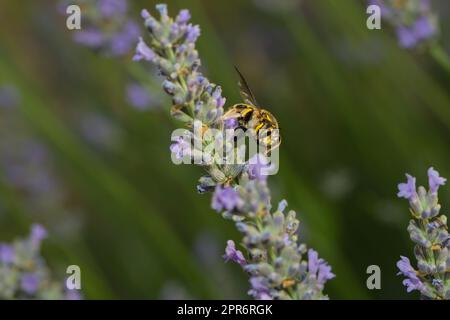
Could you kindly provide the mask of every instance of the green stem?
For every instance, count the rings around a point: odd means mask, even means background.
[[[432,46],[430,50],[431,55],[438,64],[450,74],[450,58],[449,56],[442,47],[438,44]]]

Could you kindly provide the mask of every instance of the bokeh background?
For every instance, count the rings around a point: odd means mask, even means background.
[[[0,84],[3,102],[0,113],[0,242],[26,235],[32,222],[39,222],[49,230],[50,237],[44,244],[43,253],[55,276],[64,278],[66,265],[75,264],[81,266],[83,293],[87,299],[247,298],[248,280],[237,265],[223,263],[222,258],[226,240],[240,238],[232,222],[224,220],[210,208],[210,195],[198,195],[195,186],[201,170],[192,166],[176,166],[171,163],[169,148],[171,131],[178,125],[168,117],[170,102],[161,92],[156,71],[150,69],[146,74],[151,102],[147,108],[135,108],[127,101],[126,88],[133,77],[131,55],[122,58],[106,57],[74,42],[55,1],[0,1]],[[171,15],[186,7],[203,30],[198,45],[204,71],[213,82],[222,85],[229,104],[240,101],[234,64],[245,74],[261,104],[275,114],[280,123],[283,137],[279,175],[270,178],[274,202],[286,198],[301,220],[301,239],[314,248],[331,264],[337,277],[328,283],[326,291],[332,299],[385,299],[418,298],[405,292],[395,265],[400,255],[414,256],[406,228],[409,218],[407,202],[396,197],[397,185],[407,172],[417,176],[420,183],[426,183],[426,169],[432,165],[445,177],[450,177],[450,76],[425,52],[400,50],[391,28],[384,22],[381,30],[369,31],[366,27],[365,1],[235,0],[224,1],[182,0],[168,2]],[[445,0],[434,0],[433,5],[440,16],[440,42],[450,52],[450,3]],[[366,267],[373,264],[380,265],[382,273],[382,290],[366,289]],[[153,9],[156,1],[130,1],[130,15],[140,22],[140,8]],[[444,209],[450,207],[450,188],[443,187],[440,198]]]

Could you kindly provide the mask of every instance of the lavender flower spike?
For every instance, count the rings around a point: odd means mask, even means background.
[[[428,299],[450,299],[450,283],[449,279],[450,273],[450,236],[447,230],[447,216],[438,214],[441,207],[438,201],[438,188],[446,182],[445,178],[440,177],[437,171],[430,167],[428,171],[429,185],[428,191],[422,186],[416,190],[415,185],[415,178],[408,176],[408,183],[399,185],[400,192],[397,196],[407,198],[410,204],[410,210],[413,216],[407,229],[410,235],[411,240],[415,243],[414,254],[417,261],[417,270],[412,266],[410,261],[407,257],[401,256],[401,260],[397,261],[397,266],[401,272],[397,273],[406,277],[403,283],[407,288],[407,292],[418,291],[421,293],[421,297]]]
[[[197,189],[201,193],[213,191],[211,207],[225,218],[233,220],[244,237],[240,243],[245,252],[238,251],[232,239],[227,242],[224,259],[236,262],[249,274],[250,289],[247,293],[256,299],[328,299],[323,292],[325,283],[335,275],[331,273],[331,267],[312,250],[309,251],[309,264],[306,255],[308,251],[304,244],[298,243],[297,234],[299,222],[294,211],[284,212],[287,206],[287,201],[281,201],[276,211],[272,209],[270,192],[267,181],[267,175],[262,175],[261,170],[268,166],[267,160],[258,154],[243,164],[236,165],[222,164],[216,161],[216,155],[211,154],[212,161],[204,161],[199,164],[208,174],[200,178]],[[172,116],[188,128],[194,140],[198,138],[195,134],[195,128],[224,130],[236,128],[237,122],[224,123],[223,118],[225,99],[219,86],[210,82],[199,70],[201,64],[195,44],[200,34],[200,27],[189,23],[191,17],[189,11],[183,10],[174,18],[169,16],[166,5],[158,5],[159,19],[154,18],[146,9],[142,14],[150,37],[149,48],[138,45],[136,60],[152,61],[165,78],[162,87],[172,100]],[[180,139],[176,139],[170,148],[176,158],[184,156],[185,147]],[[205,146],[212,141],[205,139],[197,139]],[[148,60],[143,49],[154,54]],[[196,155],[195,143],[191,154]]]
[[[378,5],[381,9],[382,18],[388,21],[396,30],[397,38],[400,46],[407,49],[412,49],[423,43],[426,43],[435,37],[438,32],[437,19],[431,8],[430,1],[428,0],[410,0],[406,1],[388,0],[368,0],[369,5]]]
[[[136,42],[136,37],[138,37],[140,32],[138,25],[136,22],[128,18],[128,0],[99,0],[95,1],[89,0],[79,0],[75,2],[83,7],[83,28],[74,32],[73,38],[78,43],[99,51],[108,56],[121,57],[128,55],[132,50]],[[74,2],[70,0],[61,0],[59,7],[63,9]],[[65,9],[60,11],[65,13]]]
[[[63,288],[63,282],[54,282],[50,277],[50,272],[39,252],[41,242],[47,235],[47,231],[40,225],[36,224],[32,226],[30,236],[24,239],[19,239],[10,244],[4,244],[0,243],[0,299],[41,299],[58,300],[65,299],[80,298],[79,294],[74,295],[74,291],[65,292]]]

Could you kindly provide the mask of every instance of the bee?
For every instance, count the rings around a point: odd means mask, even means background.
[[[260,145],[264,146],[266,155],[279,146],[281,142],[281,137],[279,133],[279,127],[278,122],[274,116],[268,111],[260,107],[259,106],[247,82],[236,66],[235,68],[241,80],[238,83],[240,89],[240,93],[244,103],[235,104],[227,110],[223,116],[224,124],[233,123],[233,127],[241,129],[244,131],[250,130],[254,135]]]

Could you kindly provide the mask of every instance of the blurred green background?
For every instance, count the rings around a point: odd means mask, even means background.
[[[385,22],[382,30],[369,31],[366,27],[365,1],[234,0],[230,1],[182,0],[168,2],[171,15],[186,7],[203,30],[198,45],[205,74],[214,82],[223,86],[228,105],[239,101],[235,64],[244,72],[260,103],[278,117],[283,137],[279,175],[269,178],[274,202],[286,198],[301,220],[301,238],[331,264],[337,277],[327,285],[326,291],[332,299],[384,299],[417,298],[416,294],[407,294],[401,283],[395,264],[401,254],[412,258],[413,246],[406,231],[409,215],[406,201],[396,198],[397,186],[407,172],[417,176],[420,184],[426,183],[426,169],[432,165],[445,177],[450,177],[450,77],[423,51],[410,52],[398,48],[394,34]],[[13,110],[0,110],[0,147],[8,164],[24,166],[33,189],[8,184],[8,170],[2,161],[0,180],[0,241],[7,241],[26,234],[31,222],[40,222],[49,229],[50,237],[44,246],[43,254],[57,277],[64,277],[66,265],[75,264],[81,266],[83,293],[87,299],[125,298],[247,298],[248,279],[236,264],[223,264],[222,257],[226,240],[240,238],[232,222],[224,220],[210,208],[210,195],[198,195],[195,188],[201,170],[192,166],[175,166],[170,162],[170,132],[178,126],[169,116],[170,101],[161,94],[155,70],[147,72],[155,102],[150,110],[137,110],[126,103],[125,86],[130,80],[131,56],[121,59],[107,58],[73,42],[54,1],[7,1],[0,2],[0,85],[16,89],[17,105]],[[441,0],[433,2],[440,17],[442,45],[450,52],[450,2]],[[381,290],[368,291],[366,267],[373,264],[380,265],[382,273]],[[157,1],[133,1],[130,15],[140,22],[140,8],[153,9]],[[443,209],[450,207],[449,187],[440,192]]]

